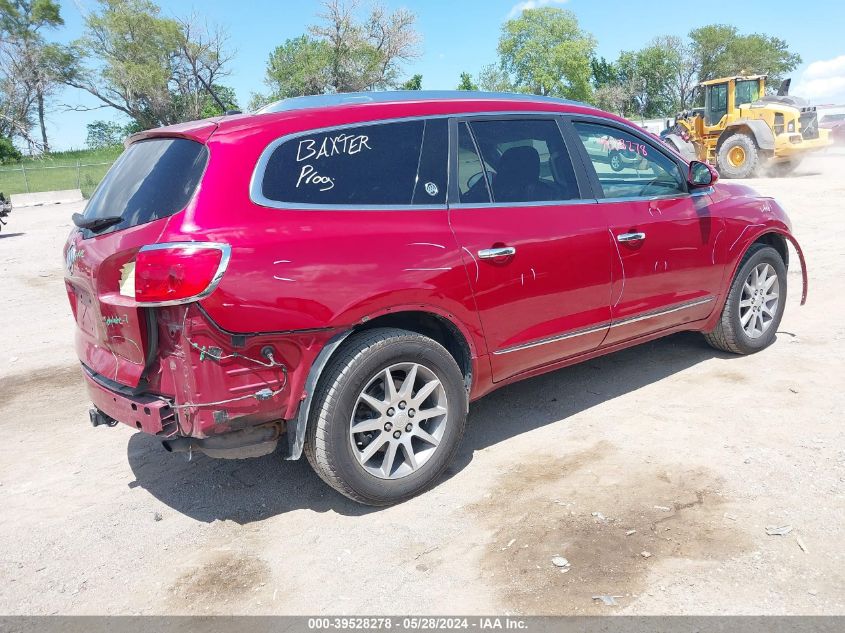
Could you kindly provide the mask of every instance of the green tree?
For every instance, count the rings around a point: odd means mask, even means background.
[[[91,123],[87,124],[86,146],[91,149],[100,149],[121,146],[127,134],[126,126],[110,121],[98,120]]]
[[[612,62],[607,61],[604,57],[598,58],[593,56],[590,61],[593,87],[597,88],[618,83],[620,79],[618,67]]]
[[[331,50],[327,43],[307,35],[302,35],[296,38],[288,39],[271,53],[266,70],[266,83],[271,87],[273,95],[276,99],[298,96],[320,94],[326,91],[330,81],[330,70]]]
[[[694,61],[698,69],[698,80],[703,81],[720,77],[743,74],[768,74],[773,85],[778,82],[801,63],[800,55],[790,52],[787,43],[779,38],[759,33],[744,35],[740,34],[737,28],[730,25],[715,24],[694,29],[689,33]]]
[[[7,164],[17,162],[22,158],[21,152],[17,149],[10,138],[0,136],[0,164]]]
[[[409,90],[413,91],[422,90],[422,74],[415,74],[401,85],[400,88],[402,90]]]
[[[270,94],[252,94],[250,109],[256,109],[274,100],[305,95],[341,92],[353,92],[415,85],[416,75],[404,83],[400,79],[403,64],[417,57],[420,37],[415,29],[416,15],[402,8],[389,14],[381,5],[376,5],[365,15],[360,15],[360,0],[325,0],[318,23],[308,27],[306,34],[287,40],[275,49],[268,60],[265,82],[270,89]]]
[[[494,63],[483,67],[479,73],[477,79],[477,84],[480,90],[494,92],[512,92],[517,90],[507,72]]]
[[[54,62],[54,71],[67,85],[87,91],[107,106],[126,114],[143,129],[198,119],[209,106],[209,89],[227,74],[227,66],[231,58],[226,51],[226,35],[220,30],[202,26],[195,16],[182,19],[162,18],[160,8],[150,0],[98,0],[98,10],[86,15],[84,35],[69,47],[63,49]]]
[[[675,105],[671,86],[672,70],[672,54],[661,46],[651,45],[637,51],[623,51],[615,65],[619,69],[620,83],[628,87],[631,98],[625,109],[625,115],[637,114],[643,118],[649,118],[661,116],[673,110]]]
[[[670,72],[667,85],[672,98],[672,112],[665,112],[662,114],[669,114],[690,108],[693,104],[693,98],[697,82],[697,67],[693,52],[692,45],[679,36],[669,35],[655,38],[650,45],[662,49],[666,56],[666,68]]]
[[[473,80],[471,75],[465,71],[460,74],[460,82],[458,86],[457,85],[457,90],[462,91],[476,91],[480,88]]]
[[[200,114],[200,118],[207,118],[220,116],[229,110],[238,110],[239,108],[234,89],[228,86],[218,84],[214,84],[210,89],[213,90],[214,96],[209,93],[205,97],[203,106]]]
[[[64,24],[58,3],[54,0],[0,0],[0,74],[4,91],[20,96],[25,93],[26,109],[35,108],[41,139],[37,144],[26,134],[18,132],[30,145],[49,153],[49,143],[45,124],[46,101],[55,91],[58,84],[49,70],[48,58],[51,54],[51,48],[42,34],[43,29],[56,28]],[[23,121],[18,121],[18,128],[23,127]]]
[[[515,88],[541,95],[546,95],[585,100],[590,96],[591,59],[595,48],[595,41],[591,35],[581,30],[574,12],[552,7],[523,10],[520,17],[509,20],[503,25],[498,47],[502,70],[512,75]]]

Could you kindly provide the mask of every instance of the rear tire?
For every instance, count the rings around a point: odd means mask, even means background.
[[[377,328],[353,335],[332,358],[318,384],[306,433],[305,454],[312,467],[323,480],[342,494],[363,504],[382,506],[404,501],[431,486],[452,460],[464,433],[468,402],[463,376],[455,360],[444,347],[423,335],[395,328]]]
[[[787,295],[787,271],[781,255],[774,248],[761,244],[753,244],[744,256],[733,281],[718,324],[713,331],[705,334],[706,341],[713,347],[723,351],[744,355],[762,350],[773,342],[783,314]],[[769,281],[773,275],[775,281]]]
[[[718,169],[722,177],[733,179],[747,178],[753,176],[759,165],[759,152],[753,140],[745,134],[739,133],[729,136],[721,145],[717,154]]]

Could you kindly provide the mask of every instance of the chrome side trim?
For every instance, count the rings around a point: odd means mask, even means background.
[[[561,341],[580,336],[599,332],[611,328],[618,327],[684,310],[715,301],[715,296],[708,296],[702,298],[682,303],[669,308],[662,309],[647,313],[626,318],[616,322],[607,322],[587,328],[572,331],[562,334],[494,351],[493,355],[501,355]]]
[[[170,242],[143,246],[138,252],[176,248],[213,249],[218,250],[222,253],[221,260],[209,286],[202,292],[196,295],[182,299],[169,301],[149,302],[135,302],[138,307],[156,307],[181,305],[198,301],[210,295],[218,286],[227,268],[231,257],[231,248],[230,244],[211,242]]]
[[[587,328],[571,331],[563,334],[550,337],[494,351],[493,355],[500,355],[544,345],[606,330],[610,325],[609,321],[605,323]]]
[[[669,308],[657,310],[647,313],[626,318],[618,321],[611,324],[611,328],[618,327],[660,316],[662,316],[708,303],[715,300],[715,296],[708,296],[703,298],[686,302]]]

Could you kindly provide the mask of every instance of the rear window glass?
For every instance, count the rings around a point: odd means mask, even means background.
[[[261,186],[263,197],[270,201],[282,203],[322,205],[419,205],[442,204],[445,200],[447,169],[447,131],[445,121],[420,121],[414,121],[358,126],[299,136],[280,144],[268,159]]]
[[[117,160],[93,194],[83,214],[87,218],[122,216],[123,220],[109,230],[119,230],[169,216],[185,208],[201,180],[208,158],[208,150],[204,145],[185,139],[166,139],[162,138],[142,141],[132,144]]]

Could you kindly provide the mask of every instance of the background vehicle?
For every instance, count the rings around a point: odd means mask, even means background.
[[[831,144],[827,130],[820,130],[815,107],[807,105],[802,99],[788,95],[789,79],[783,83],[778,95],[766,95],[766,75],[723,77],[703,82],[699,86],[704,90],[705,107],[678,114],[674,128],[664,138],[689,159],[708,161],[717,166],[720,174],[727,178],[743,178],[751,176],[761,167],[766,167],[775,175],[785,175],[793,170],[808,152],[825,148]]]
[[[12,209],[12,205],[10,201],[6,199],[5,195],[0,191],[0,230],[2,230],[2,226],[7,224],[4,218],[5,218],[11,213]]]
[[[599,162],[604,161],[616,172],[622,171],[626,167],[636,167],[641,163],[642,157],[622,144],[618,144],[615,139],[608,136],[594,138],[589,138],[585,143],[586,149],[591,158],[597,158]]]
[[[376,505],[404,500],[431,485],[452,459],[463,433],[469,402],[512,382],[682,330],[702,331],[715,348],[752,354],[772,343],[784,308],[789,243],[797,244],[778,204],[738,185],[716,184],[716,171],[699,161],[689,164],[651,135],[617,117],[577,103],[524,95],[413,92],[305,97],[272,104],[258,114],[227,117],[147,131],[136,136],[91,199],[65,249],[67,291],[76,321],[76,346],[92,401],[91,422],[96,426],[123,423],[160,437],[168,451],[199,451],[215,457],[246,457],[272,453],[283,436],[285,457],[297,460],[303,451],[321,478],[350,498]],[[591,149],[603,141],[640,157],[618,172]]]
[[[823,116],[819,124],[820,128],[828,130],[834,143],[839,144],[845,144],[845,113],[839,114],[831,114]]]

